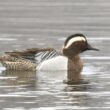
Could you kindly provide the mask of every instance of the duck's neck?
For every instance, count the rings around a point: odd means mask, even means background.
[[[68,58],[68,70],[67,74],[68,82],[76,82],[76,83],[81,81],[82,79],[81,74],[80,74],[83,68],[83,64],[79,56],[80,55],[75,55],[77,56],[69,57]]]

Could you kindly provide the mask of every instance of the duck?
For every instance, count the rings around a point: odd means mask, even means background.
[[[83,62],[80,57],[80,54],[86,51],[90,50],[99,51],[99,49],[92,47],[88,42],[85,35],[84,35],[80,33],[75,33],[77,34],[73,34],[66,38],[65,42],[64,43],[63,47],[61,51],[57,51],[53,48],[32,48],[20,51],[17,51],[5,52],[6,55],[0,57],[0,62],[7,68],[5,69],[12,70],[29,70],[34,71],[32,70],[45,71],[55,71],[66,70],[68,74],[67,75],[68,79],[71,81],[79,79],[81,79],[81,77],[80,75],[83,69]]]

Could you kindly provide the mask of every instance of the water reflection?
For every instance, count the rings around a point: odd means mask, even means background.
[[[79,83],[81,84],[70,85],[66,86],[64,90],[64,91],[68,92],[81,91],[85,91],[85,92],[91,89],[91,84],[90,86],[89,82],[86,82],[89,84],[83,84]]]
[[[44,72],[18,71],[3,71],[0,77],[0,100],[1,108],[14,108],[18,107],[17,109],[19,110],[19,107],[22,107],[23,110],[28,109],[32,109],[43,108],[48,109],[52,107],[52,109],[63,109],[61,110],[68,109],[78,109],[99,108],[103,107],[103,104],[109,102],[110,99],[107,99],[110,93],[109,92],[109,74],[106,73],[105,75],[103,73],[99,74],[94,74],[84,75],[84,82],[78,84],[74,84],[70,85],[63,83],[63,81],[66,77],[66,73],[65,71],[61,72],[55,71],[57,72]],[[99,71],[100,71],[100,69],[96,71],[95,72],[95,73]],[[84,71],[86,72],[90,71],[88,70],[89,71]],[[87,66],[86,66],[86,67],[90,68]]]
[[[4,78],[1,80],[5,80],[5,84],[6,83],[9,85],[25,85],[25,84],[29,86],[34,86],[36,81],[37,81],[36,72],[37,71],[18,71],[6,70],[2,72],[2,76]]]

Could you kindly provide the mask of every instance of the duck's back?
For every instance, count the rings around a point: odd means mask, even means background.
[[[27,69],[28,71],[28,68],[27,67],[31,65],[28,65],[28,62],[31,62],[33,65],[31,67],[36,66],[36,69],[42,71],[40,70],[45,71],[43,70],[48,71],[52,71],[67,70],[67,58],[63,56],[62,55],[61,53],[56,51],[55,49],[51,48],[40,49],[36,48],[31,48],[33,49],[29,49],[22,51],[16,51],[10,52],[6,52],[7,55],[8,53],[9,58],[13,58],[11,57],[17,58],[17,61],[13,61],[13,62],[8,59],[5,61],[6,67],[6,68],[15,70],[15,69],[14,65],[13,67],[11,66],[16,64],[14,63],[18,64],[17,63],[21,65],[18,65],[20,66],[16,65],[17,69],[16,67],[16,70],[19,69],[18,67],[21,66],[19,67],[23,69],[21,70]],[[9,62],[7,65],[6,61],[10,61]],[[19,58],[23,60],[22,61],[20,60],[19,59]],[[26,68],[23,68],[24,67]]]

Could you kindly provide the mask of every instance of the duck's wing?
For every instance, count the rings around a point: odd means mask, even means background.
[[[50,49],[52,50],[48,49],[50,50],[47,49],[46,51],[39,51],[35,56],[36,61],[39,63],[46,60],[51,59],[60,55],[61,55],[61,53],[56,51],[55,49]]]
[[[61,53],[56,51],[55,49],[51,48],[41,48],[43,49],[35,48],[31,48],[29,49],[28,49],[21,51],[6,52],[5,53],[11,56],[18,57],[22,57],[22,58],[30,60],[37,63],[37,64],[45,60],[47,60],[57,56],[62,55]]]

